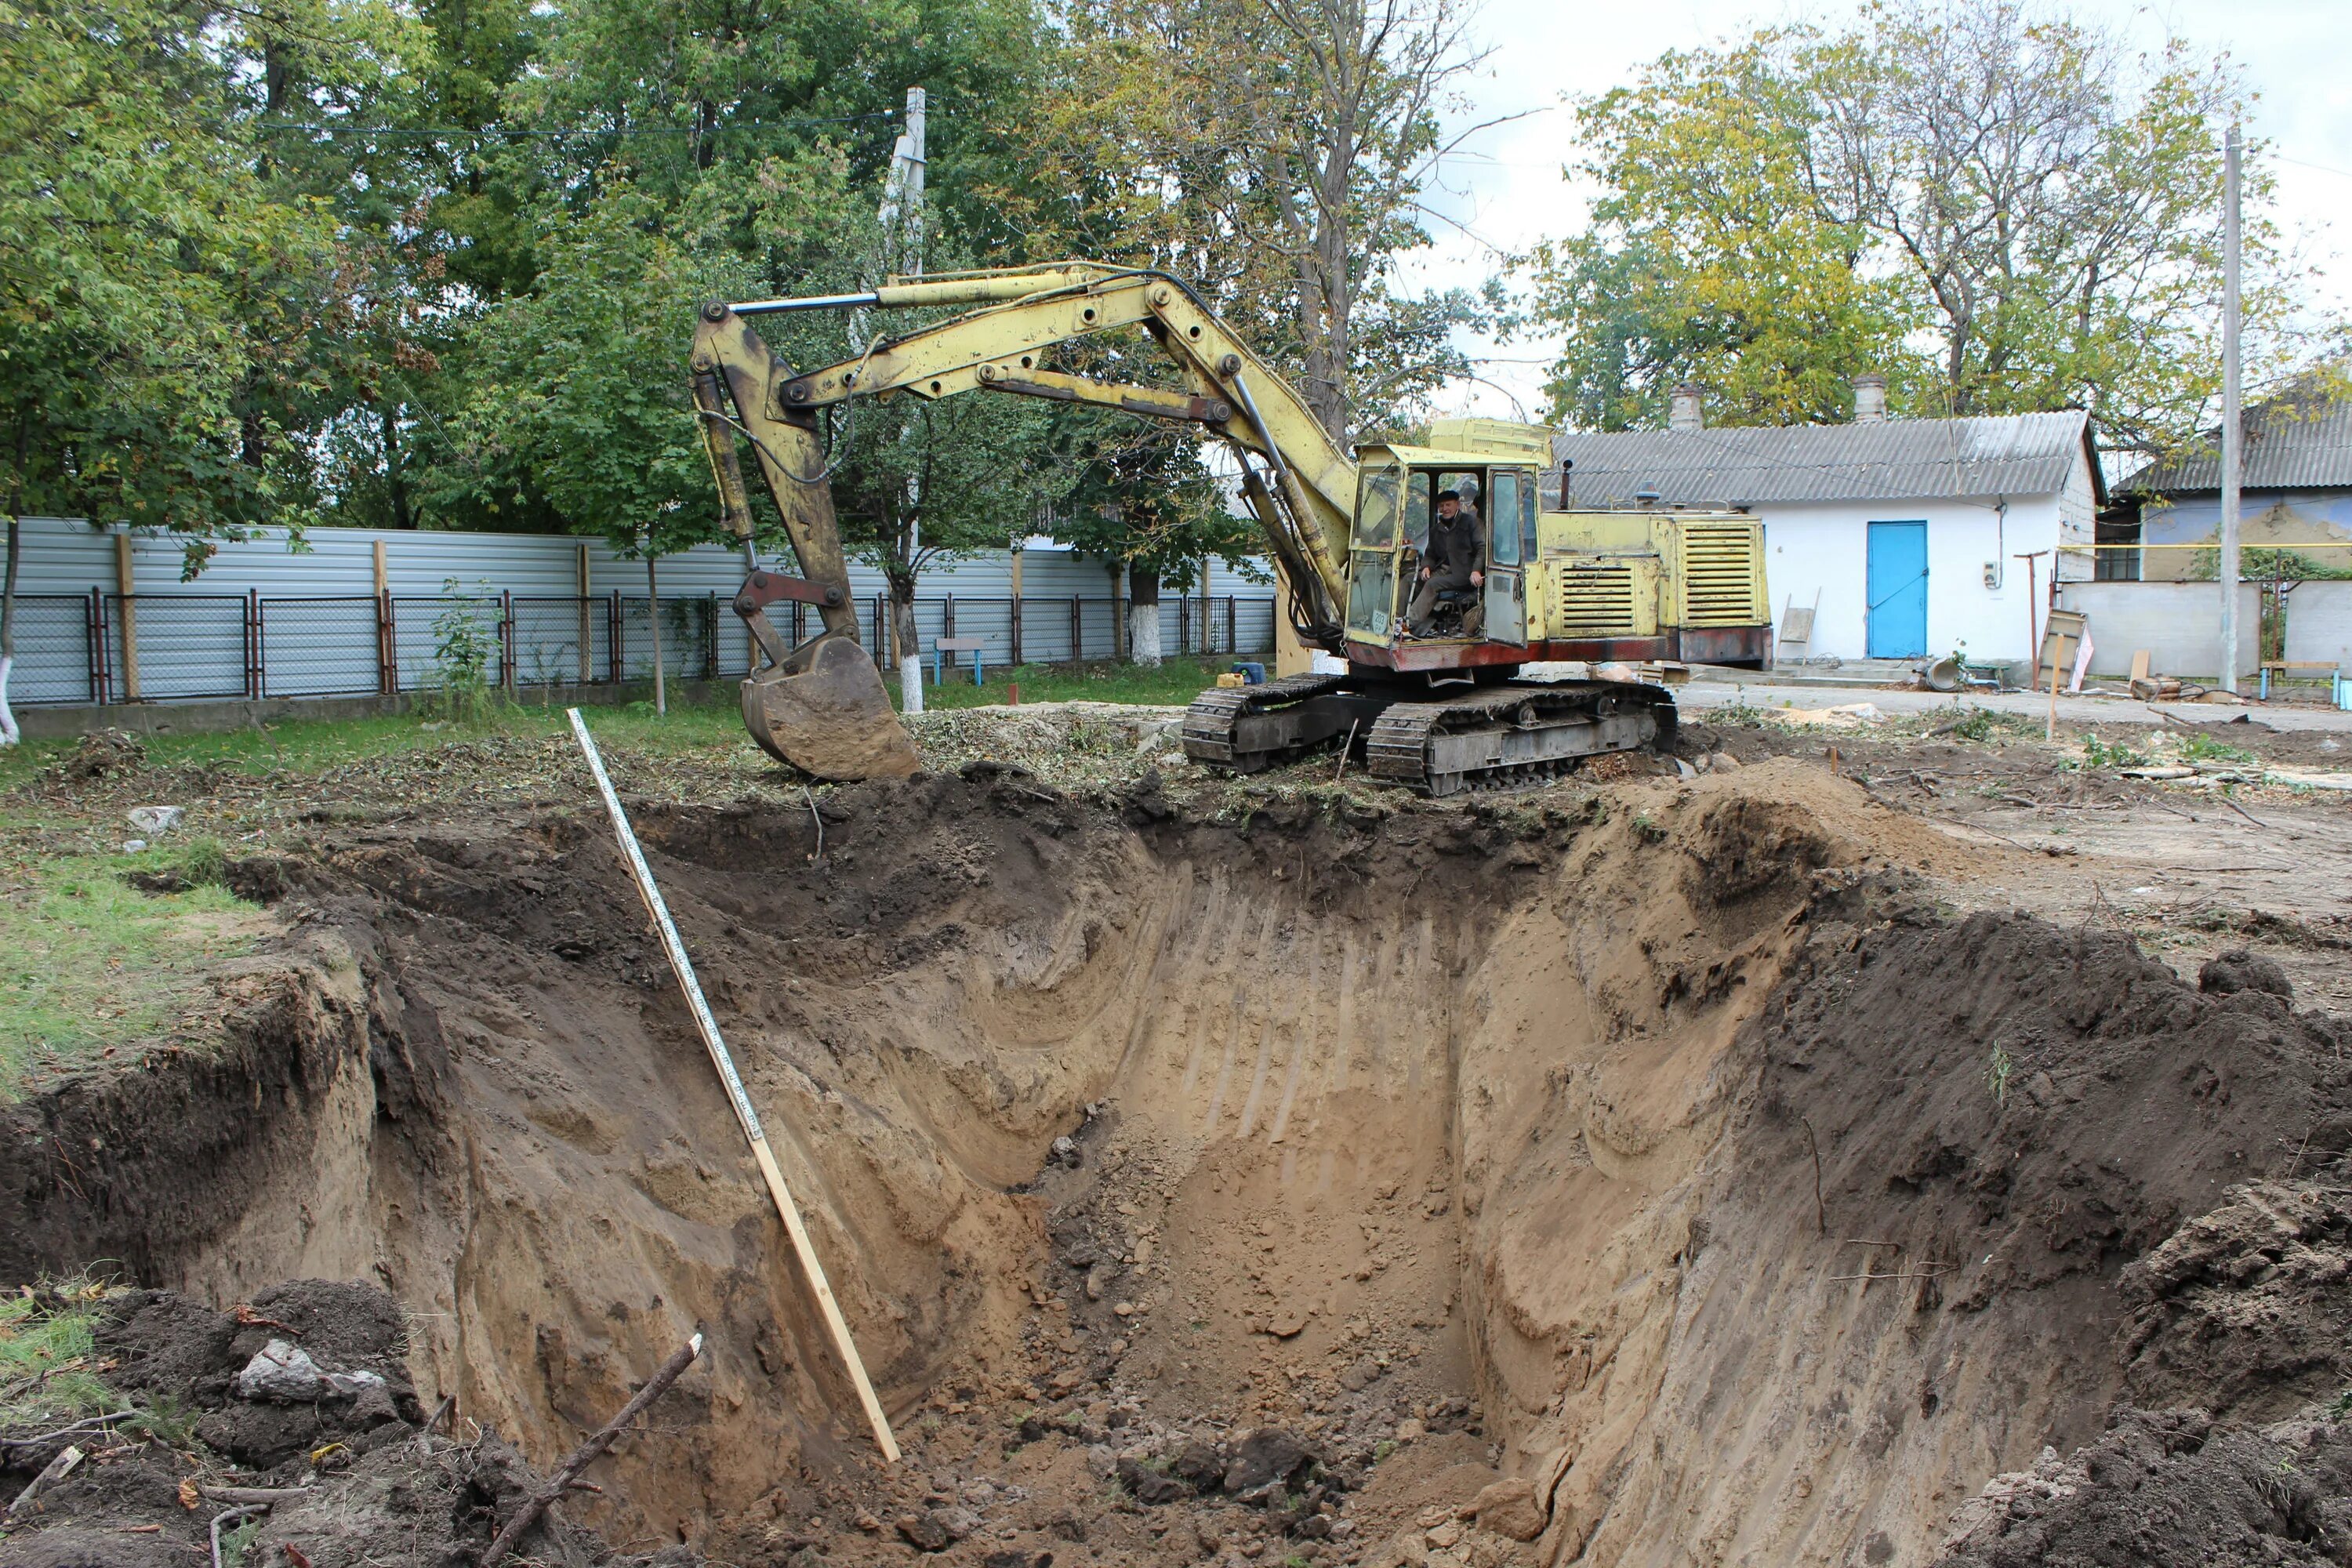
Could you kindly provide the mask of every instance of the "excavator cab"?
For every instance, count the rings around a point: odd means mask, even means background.
[[[1524,648],[1529,639],[1525,571],[1536,555],[1537,471],[1533,464],[1507,464],[1464,454],[1395,446],[1359,447],[1361,478],[1349,562],[1348,641],[1379,648],[1483,642]],[[1406,630],[1406,612],[1418,587],[1438,498],[1451,491],[1475,509],[1483,560],[1483,585],[1476,590],[1475,612],[1435,616],[1426,635],[1412,637]]]

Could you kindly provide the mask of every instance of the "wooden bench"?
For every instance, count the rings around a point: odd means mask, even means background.
[[[2340,679],[2340,667],[2333,661],[2303,661],[2267,660],[2260,662],[2258,695],[2267,700],[2273,671],[2278,671],[2283,680],[2289,671],[2311,671],[2315,679],[2326,679],[2330,682],[2332,694]]]
[[[944,683],[944,670],[950,656],[969,653],[971,658],[971,670],[975,686],[984,685],[983,652],[985,638],[972,637],[940,637],[934,640],[934,685]]]

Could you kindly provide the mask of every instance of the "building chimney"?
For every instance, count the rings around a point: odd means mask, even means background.
[[[1858,425],[1884,422],[1886,417],[1886,384],[1884,376],[1874,372],[1853,376],[1852,383],[1854,403],[1853,422]]]
[[[1669,419],[1669,429],[1675,431],[1696,431],[1704,427],[1701,388],[1694,384],[1683,384],[1675,387],[1671,394]]]

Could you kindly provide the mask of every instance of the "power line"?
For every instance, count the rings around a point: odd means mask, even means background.
[[[484,127],[360,125],[339,121],[311,122],[264,120],[257,122],[261,129],[329,134],[441,139],[473,137],[556,139],[716,134],[726,132],[842,124],[898,118],[898,110],[883,110],[859,114],[729,122],[704,130],[692,127],[650,126],[592,128],[563,130],[528,129],[496,125]]]
[[[2275,161],[2352,179],[2352,171],[2286,156],[2273,153],[2270,155]]]

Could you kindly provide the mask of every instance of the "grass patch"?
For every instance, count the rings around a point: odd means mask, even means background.
[[[86,1279],[74,1279],[0,1300],[0,1429],[20,1431],[55,1426],[121,1408],[95,1369],[94,1332],[106,1288]]]
[[[323,773],[344,765],[440,750],[457,742],[500,736],[570,739],[562,704],[532,700],[526,698],[471,704],[460,717],[428,711],[344,720],[285,720],[232,731],[142,736],[149,768],[212,768],[252,777]],[[1232,667],[1234,656],[1211,658],[1169,658],[1154,670],[1117,663],[992,667],[986,686],[973,687],[967,666],[942,685],[925,684],[925,707],[933,710],[1001,706],[1016,681],[1024,703],[1072,700],[1182,707]],[[720,699],[700,703],[671,702],[667,715],[656,715],[649,701],[583,708],[600,743],[651,754],[672,754],[748,742],[732,687]],[[0,752],[0,789],[29,784],[73,751],[75,741],[33,741]],[[883,682],[895,706],[899,699],[895,674]]]
[[[2245,748],[2226,742],[2203,734],[2190,734],[2182,739],[2181,756],[2184,762],[2252,763],[2258,761],[2256,753]]]
[[[925,707],[952,709],[1003,705],[1011,683],[1018,683],[1022,703],[1075,700],[1161,706],[1184,706],[1242,658],[1265,664],[1271,676],[1271,655],[1166,658],[1156,669],[1109,662],[1082,665],[1026,665],[989,670],[986,686],[972,686],[968,663],[960,670],[951,669],[945,684],[931,684],[926,665]],[[887,682],[895,704],[899,697],[894,678]]]
[[[440,750],[455,742],[504,735],[569,739],[569,727],[562,707],[494,701],[472,719],[452,720],[417,713],[341,720],[287,720],[233,731],[142,736],[149,768],[210,767],[254,777],[324,773],[351,763]],[[667,717],[656,717],[648,704],[584,709],[597,736],[649,751],[682,751],[743,738],[740,705],[732,701],[672,706]],[[0,753],[0,787],[28,783],[74,750],[73,741],[38,741]]]
[[[249,909],[220,885],[221,849],[216,841],[195,839],[153,856],[33,856],[0,867],[0,1104],[16,1099],[34,1070],[70,1071],[100,1058],[110,1049],[152,1036],[167,1024],[194,975],[222,958],[249,951],[251,938],[235,930],[232,917]],[[131,871],[175,874],[190,883],[184,892],[152,894],[133,889],[123,879]]]

